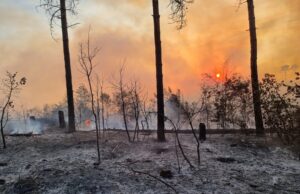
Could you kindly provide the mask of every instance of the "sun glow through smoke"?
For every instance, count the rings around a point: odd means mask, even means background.
[[[195,1],[190,6],[188,14],[188,25],[180,31],[175,30],[175,25],[170,25],[168,1],[161,1],[161,32],[164,66],[164,86],[173,88],[184,89],[183,94],[197,99],[202,74],[209,74],[214,80],[223,81],[229,73],[237,73],[250,77],[249,59],[250,51],[248,28],[248,19],[247,8],[244,4],[237,12],[237,5],[236,0],[229,0],[219,1],[214,0],[210,1]],[[78,70],[77,54],[80,42],[85,39],[90,25],[93,29],[93,45],[103,48],[96,60],[99,65],[95,72],[105,75],[103,78],[110,93],[110,78],[119,68],[121,59],[127,58],[126,68],[130,71],[127,79],[134,75],[141,80],[143,87],[147,88],[149,94],[155,92],[155,66],[153,34],[152,30],[153,22],[151,16],[151,2],[138,0],[124,0],[119,3],[109,0],[93,1],[83,1],[79,4],[78,17],[72,18],[73,22],[82,24],[70,29],[70,42],[74,89],[86,81]],[[0,72],[15,71],[27,77],[30,82],[19,96],[18,103],[31,108],[36,106],[40,108],[47,104],[59,103],[65,96],[65,84],[63,55],[61,41],[57,43],[51,39],[47,15],[40,9],[37,13],[35,9],[39,1],[16,1],[21,2],[17,4],[10,0],[0,0],[0,64]],[[300,64],[299,46],[297,44],[300,40],[299,32],[300,28],[300,0],[275,0],[271,1],[256,1],[256,11],[258,31],[258,69],[260,79],[266,72],[284,78],[285,74],[281,70],[282,65]],[[55,29],[55,38],[60,39],[61,36],[58,25]],[[292,75],[293,71],[287,71],[287,77]]]

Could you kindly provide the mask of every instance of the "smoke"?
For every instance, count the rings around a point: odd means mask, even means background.
[[[39,121],[30,119],[27,119],[23,120],[12,120],[8,122],[6,127],[4,130],[5,134],[34,134],[34,135],[38,134],[42,134],[45,128],[45,125]]]

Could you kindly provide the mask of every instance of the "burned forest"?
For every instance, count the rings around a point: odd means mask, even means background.
[[[264,193],[295,194],[300,193],[300,41],[300,4],[299,0],[271,1],[245,0],[121,0],[117,1],[103,0],[46,0],[24,1],[1,0],[0,5],[0,158],[0,194],[59,194],[80,193],[84,194],[109,193],[178,193],[182,194],[215,193]]]

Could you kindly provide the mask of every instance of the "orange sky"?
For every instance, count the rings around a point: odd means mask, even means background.
[[[168,0],[160,0],[164,74],[165,87],[180,88],[186,96],[197,96],[201,82],[201,74],[206,73],[214,74],[222,70],[225,62],[229,73],[237,72],[247,76],[249,72],[249,44],[248,25],[246,5],[237,10],[237,0],[196,0],[190,7],[188,15],[188,24],[182,31],[177,31],[175,24],[170,24],[169,15]],[[83,76],[79,73],[77,57],[79,43],[85,40],[89,25],[92,25],[92,38],[93,45],[103,48],[97,59],[98,66],[97,71],[108,83],[119,67],[122,60],[126,57],[127,71],[127,78],[134,77],[140,80],[151,95],[155,88],[155,69],[153,39],[153,28],[151,0],[120,0],[116,1],[108,0],[81,0],[78,11],[79,15],[71,20],[81,23],[70,31],[70,45],[71,49],[74,90],[84,81]],[[0,0],[0,64],[1,76],[4,76],[5,70],[18,71],[20,75],[25,75],[29,82],[20,95],[20,103],[29,107],[55,103],[63,99],[66,93],[65,88],[64,67],[59,27],[55,32],[56,42],[51,37],[47,18],[42,9],[35,9],[40,0]],[[300,38],[299,33],[300,25],[300,0],[256,0],[256,13],[258,33],[259,55],[259,74],[262,75],[267,72],[274,73],[283,79],[283,73],[280,69],[282,65],[300,65]]]

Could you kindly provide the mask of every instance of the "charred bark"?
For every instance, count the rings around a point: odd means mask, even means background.
[[[128,141],[131,142],[131,138],[129,133],[127,121],[126,105],[125,101],[124,92],[122,88],[122,85],[121,87],[121,91],[120,89],[121,95],[121,101],[122,105],[121,103],[122,109],[122,113],[125,129],[128,137]]]
[[[68,132],[74,132],[75,130],[75,114],[74,107],[73,88],[72,83],[71,64],[69,47],[68,28],[66,10],[66,1],[64,0],[60,0],[61,23],[63,41],[63,45],[64,57],[65,67],[66,87],[67,91],[68,111]]]
[[[156,65],[156,75],[157,95],[157,135],[158,141],[165,141],[165,131],[164,133],[165,127],[164,120],[165,116],[164,111],[164,103],[163,82],[162,61],[161,37],[160,39],[160,21],[159,8],[159,4],[158,0],[152,0],[153,5],[153,9],[154,29],[155,49]]]
[[[95,65],[93,64],[93,60],[96,56],[100,49],[96,48],[92,49],[90,47],[90,29],[89,29],[87,42],[86,43],[86,49],[81,42],[80,46],[80,50],[79,61],[82,71],[85,75],[87,79],[89,88],[92,112],[94,119],[96,130],[96,134],[97,154],[97,162],[93,164],[95,165],[99,165],[101,161],[100,154],[100,147],[99,136],[100,138],[99,126],[100,126],[97,114],[96,106],[92,83],[92,75]]]
[[[6,149],[6,143],[4,131],[4,117],[6,109],[7,104],[6,106],[5,104],[5,106],[2,110],[1,118],[0,122],[1,121],[0,127],[1,131],[1,135],[3,144],[3,149]]]
[[[88,83],[91,96],[92,112],[94,117],[96,130],[96,136],[97,152],[97,160],[98,158],[96,165],[100,164],[101,160],[100,150],[99,135],[100,137],[99,128],[99,124],[98,122],[96,110],[95,111],[94,97],[91,80],[90,74],[87,74]]]
[[[65,128],[66,126],[64,115],[64,112],[62,111],[58,111],[59,123],[59,127],[61,128]]]
[[[105,118],[104,113],[105,109],[104,111],[104,106],[103,91],[103,86],[101,86],[101,111],[102,109],[101,113],[102,123],[103,131],[105,131]]]
[[[257,135],[263,135],[264,133],[263,118],[262,120],[261,104],[260,93],[258,76],[257,59],[257,43],[256,24],[255,19],[254,4],[253,0],[247,0],[248,9],[249,25],[250,38],[251,50],[251,78],[252,84],[253,98],[254,112],[255,116],[256,132]]]

